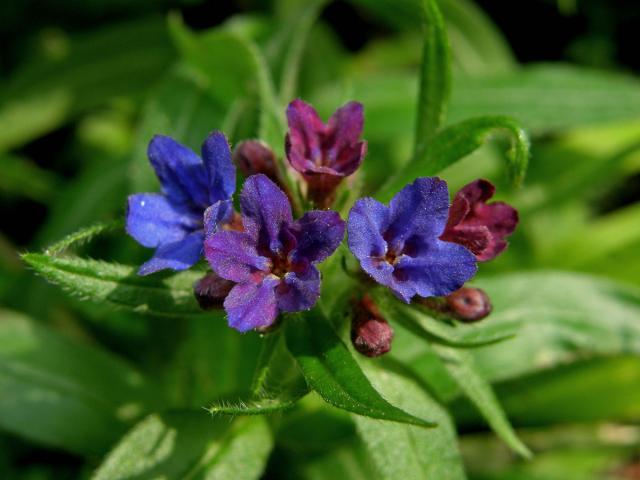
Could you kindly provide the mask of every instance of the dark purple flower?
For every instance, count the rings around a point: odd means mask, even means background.
[[[377,282],[388,287],[404,302],[409,303],[414,294],[423,297],[446,295],[458,289],[475,274],[477,268],[475,256],[462,246],[439,239],[447,221],[449,202],[447,184],[436,177],[417,178],[414,183],[405,186],[391,201],[388,207],[372,198],[359,199],[350,211],[348,222],[348,246],[359,261],[363,269]]]
[[[205,233],[203,227],[203,214],[209,205],[210,226],[212,230],[233,217],[233,206],[230,200],[235,190],[235,171],[228,142],[222,132],[212,132],[202,145],[202,159],[191,150],[167,136],[155,135],[148,146],[148,156],[162,187],[162,194],[150,193],[129,195],[126,217],[126,232],[143,246],[156,249],[154,256],[140,267],[138,274],[145,275],[164,269],[181,270],[189,268],[201,258]]]
[[[495,192],[495,186],[486,180],[479,179],[463,187],[456,195],[451,207],[446,228],[440,239],[463,245],[475,254],[478,261],[487,261],[493,259],[504,250],[508,244],[505,238],[515,230],[518,222],[518,211],[504,202],[493,202],[488,204],[487,201],[492,198]]]
[[[368,143],[360,140],[363,127],[363,106],[356,102],[349,102],[334,113],[326,125],[322,122],[314,108],[300,99],[296,99],[289,104],[287,111],[289,130],[286,139],[286,153],[291,166],[303,175],[308,185],[308,196],[319,205],[325,206],[331,203],[334,190],[343,178],[354,173],[360,165],[366,153]]]
[[[219,231],[207,237],[205,244],[205,255],[213,270],[221,277],[236,283],[224,302],[230,326],[242,332],[272,325],[279,312],[292,312],[311,309],[315,304],[320,294],[320,271],[314,266],[333,253],[343,238],[345,226],[337,213],[332,211],[310,211],[298,220],[293,220],[290,203],[287,197],[267,176],[259,174],[249,177],[244,184],[240,199],[244,231]]]

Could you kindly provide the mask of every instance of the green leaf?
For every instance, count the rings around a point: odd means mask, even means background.
[[[60,183],[60,179],[57,174],[41,168],[32,163],[26,159],[8,154],[0,154],[0,169],[3,173],[0,179],[0,194],[7,195],[23,196],[35,201],[44,202],[49,200],[55,195]]]
[[[98,223],[82,229],[67,236],[61,240],[50,246],[45,250],[45,254],[50,256],[59,254],[71,247],[83,244],[102,234],[116,230],[122,230],[124,225],[122,220],[116,220],[116,221],[105,223]]]
[[[175,354],[166,369],[167,373],[163,378],[163,385],[174,404],[194,408],[200,408],[211,403],[212,399],[230,397],[238,392],[248,391],[251,385],[253,369],[257,360],[262,339],[256,333],[242,334],[228,326],[224,310],[220,309],[208,311],[202,315],[189,317],[182,325],[185,330]],[[157,319],[153,319],[154,326]]]
[[[482,347],[472,352],[481,375],[490,382],[504,381],[594,355],[640,354],[640,325],[637,320],[640,316],[640,289],[589,275],[556,271],[542,271],[506,274],[479,280],[473,284],[485,290],[491,299],[494,309],[488,320],[496,324],[521,322],[522,326],[516,337],[504,344]]]
[[[458,322],[450,325],[441,320],[429,316],[419,307],[415,305],[407,305],[385,293],[377,298],[377,303],[386,318],[399,323],[410,332],[431,342],[452,346],[466,348],[475,348],[504,341],[515,336],[521,326],[519,322],[496,322],[490,317],[483,322],[475,324],[465,324]]]
[[[296,8],[282,9],[286,16],[282,26],[276,30],[276,37],[272,42],[275,46],[271,49],[280,54],[282,65],[280,79],[279,96],[282,102],[289,102],[296,96],[299,72],[312,28],[327,0],[313,0],[302,2],[295,2]]]
[[[470,154],[481,146],[495,133],[506,132],[511,140],[511,147],[507,156],[510,175],[516,185],[520,185],[524,177],[529,159],[529,143],[528,136],[515,120],[505,117],[499,117],[487,116],[470,119],[451,126],[443,130],[424,147],[411,162],[385,183],[377,195],[384,200],[388,200],[406,184],[411,182],[418,177],[435,175],[452,164]]]
[[[70,256],[59,257],[36,253],[27,253],[22,256],[23,260],[39,274],[49,281],[58,285],[71,294],[95,302],[109,304],[113,306],[141,313],[163,316],[182,316],[202,314],[193,294],[193,284],[204,274],[193,270],[168,276],[155,275],[148,277],[141,277],[136,274],[137,267]]]
[[[526,458],[530,458],[532,454],[529,450],[516,435],[490,385],[478,372],[473,361],[473,357],[467,352],[456,349],[440,346],[435,346],[436,350],[443,360],[446,367],[457,382],[460,388],[486,420],[499,437],[517,453]]]
[[[354,416],[358,433],[366,445],[371,460],[380,474],[380,478],[388,480],[429,478],[440,479],[465,479],[464,471],[456,443],[455,429],[445,409],[425,392],[423,387],[401,372],[401,366],[387,362],[385,370],[379,366],[377,362],[366,361],[365,372],[375,387],[395,404],[417,416],[433,418],[438,422],[438,429],[423,429],[411,425],[387,424],[366,417]]]
[[[531,426],[551,425],[560,423],[609,422],[634,422],[640,415],[640,359],[636,356],[588,359],[497,384],[494,389],[513,424],[526,427]],[[458,399],[451,404],[452,410],[463,425],[473,427],[479,423],[474,413],[462,399]]]
[[[436,426],[431,422],[411,415],[387,402],[371,385],[347,348],[317,308],[304,315],[287,319],[285,328],[287,347],[295,358],[309,386],[314,390],[328,403],[342,409],[358,414],[378,419],[429,427]]]
[[[601,125],[610,121],[637,120],[640,107],[640,81],[636,78],[618,73],[595,71],[576,66],[559,64],[531,64],[513,71],[495,75],[471,76],[454,76],[451,101],[448,111],[448,123],[452,124],[469,118],[486,115],[508,116],[514,118],[533,135],[562,131],[572,128],[590,125]],[[399,136],[409,141],[414,128],[417,94],[415,86],[415,73],[384,72],[377,74],[366,72],[350,80],[347,91],[343,82],[338,82],[314,93],[313,102],[322,110],[328,110],[345,98],[354,98],[366,105],[365,139],[397,143]]]
[[[459,121],[477,115],[506,115],[515,118],[529,130],[535,133],[551,132],[586,125],[601,125],[608,122],[624,120],[634,120],[638,118],[637,112],[640,107],[640,81],[635,77],[623,74],[596,70],[565,64],[532,64],[514,71],[493,76],[472,78],[459,77],[454,82],[450,121]]]
[[[3,393],[0,403],[0,426],[4,429],[34,441],[83,455],[102,454],[124,431],[129,423],[138,419],[157,404],[156,392],[150,388],[141,375],[124,362],[97,348],[73,341],[17,313],[0,310],[0,387]]]
[[[272,436],[265,420],[257,417],[241,419],[231,423],[226,419],[210,419],[203,411],[181,411],[152,415],[141,422],[127,434],[108,456],[92,478],[96,480],[153,479],[161,478],[223,480],[236,478],[249,480],[260,478],[273,444]]]
[[[242,397],[228,395],[225,399],[219,399],[209,408],[209,412],[234,415],[245,415],[266,414],[291,408],[310,391],[299,371],[296,362],[286,348],[281,330],[267,335],[262,340],[262,348],[252,384],[250,394]]]
[[[436,0],[422,0],[422,7],[425,24],[423,48],[423,58],[420,73],[420,84],[414,146],[414,156],[422,151],[444,122],[451,88],[451,68],[450,49],[445,25]]]
[[[0,96],[0,150],[15,148],[62,125],[71,118],[86,110],[105,103],[115,97],[143,94],[153,82],[167,67],[174,56],[163,19],[155,18],[115,25],[65,40],[65,47],[61,58],[52,59],[36,58],[25,65],[14,74]]]
[[[447,24],[448,34],[452,47],[452,54],[454,62],[463,72],[471,74],[494,74],[498,72],[505,72],[513,70],[517,65],[517,61],[505,37],[491,19],[475,2],[467,0],[441,0],[440,5]]]

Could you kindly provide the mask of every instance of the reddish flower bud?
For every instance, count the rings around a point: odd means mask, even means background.
[[[354,317],[352,321],[351,336],[352,342],[356,350],[363,355],[370,357],[378,357],[390,351],[394,333],[392,328],[382,316],[370,296],[365,295],[357,306]]]
[[[233,160],[245,177],[262,173],[277,183],[279,179],[275,156],[272,150],[264,143],[258,140],[247,140],[238,144],[234,151]]]
[[[475,254],[478,261],[487,261],[493,259],[507,247],[506,237],[513,233],[518,223],[518,211],[504,202],[498,202],[486,203],[495,194],[495,186],[486,180],[479,179],[463,187],[456,195],[451,206],[446,227],[440,238],[445,241],[461,244]]]
[[[199,279],[194,285],[194,295],[200,307],[204,310],[209,310],[222,307],[225,299],[231,289],[234,285],[234,283],[220,277],[216,274],[212,272]]]
[[[482,290],[478,288],[464,287],[445,297],[448,312],[457,319],[466,322],[473,322],[478,321],[488,316],[492,310],[492,306],[488,295]]]

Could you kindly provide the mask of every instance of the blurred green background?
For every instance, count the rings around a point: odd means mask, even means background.
[[[257,354],[256,337],[242,337],[206,317],[185,321],[123,312],[70,297],[33,274],[19,259],[17,252],[39,250],[83,226],[123,217],[126,194],[158,188],[145,156],[146,143],[154,133],[168,134],[196,149],[209,130],[222,128],[233,141],[256,136],[265,111],[264,90],[272,88],[279,111],[296,95],[314,103],[324,117],[350,98],[366,105],[365,137],[370,146],[362,177],[371,190],[409,158],[413,132],[418,67],[421,56],[420,15],[414,0],[295,1],[172,1],[36,0],[2,2],[0,8],[0,430],[0,478],[40,479],[87,478],[118,439],[144,414],[166,408],[199,408],[218,396],[239,390],[250,381]],[[532,136],[532,160],[523,189],[513,189],[505,179],[503,155],[508,145],[500,136],[441,174],[454,190],[479,176],[497,183],[501,197],[518,207],[522,221],[507,253],[481,269],[480,283],[493,297],[497,317],[521,316],[527,323],[515,341],[475,350],[473,356],[523,438],[538,455],[530,462],[519,461],[496,440],[479,416],[450,384],[431,385],[439,399],[451,407],[460,435],[460,450],[471,479],[547,479],[640,478],[640,165],[640,56],[637,51],[640,3],[598,0],[529,0],[517,2],[441,0],[454,58],[454,84],[448,122],[479,115],[504,114],[517,118]],[[351,419],[307,399],[294,413],[279,420],[274,450],[268,461],[265,478],[373,478]],[[80,249],[83,255],[137,265],[150,254],[125,236],[112,234]],[[414,365],[428,381],[437,379],[428,352],[416,351],[399,336],[393,355]],[[282,141],[272,137],[273,148],[282,153]]]

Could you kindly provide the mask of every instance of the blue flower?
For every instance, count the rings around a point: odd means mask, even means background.
[[[222,230],[207,236],[205,243],[205,255],[215,273],[224,279],[237,283],[224,301],[230,327],[242,332],[272,325],[280,312],[294,312],[313,308],[320,294],[320,273],[315,264],[322,262],[334,252],[344,236],[345,224],[338,214],[332,211],[310,211],[297,220],[293,220],[290,203],[286,195],[264,174],[250,176],[245,182],[240,198],[244,231]]]
[[[145,275],[165,269],[184,270],[195,264],[202,256],[205,233],[203,225],[204,213],[208,206],[209,230],[215,230],[218,226],[231,220],[233,213],[231,198],[235,190],[236,175],[227,138],[220,132],[212,132],[202,144],[202,159],[190,149],[166,136],[155,135],[148,146],[148,156],[162,187],[162,194],[152,193],[142,193],[129,196],[126,217],[126,232],[143,246],[157,249],[152,258],[140,267],[138,274]]]
[[[363,269],[377,282],[391,289],[398,298],[409,304],[414,295],[425,297],[446,295],[458,289],[475,274],[477,267],[475,256],[463,246],[438,239],[446,226],[449,209],[449,197],[446,183],[436,177],[426,177],[404,187],[391,201],[388,207],[372,198],[359,199],[350,211],[347,228],[349,248],[359,261]]]

